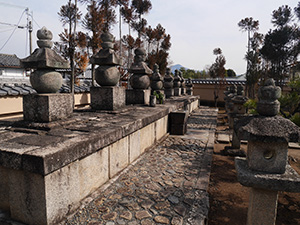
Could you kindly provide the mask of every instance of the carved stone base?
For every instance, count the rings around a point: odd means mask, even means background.
[[[123,87],[111,86],[105,86],[103,87],[91,87],[90,91],[91,95],[91,107],[92,109],[103,110],[116,110],[121,108],[125,106],[125,90]]]
[[[174,88],[174,96],[180,96],[181,94],[181,88]]]
[[[24,120],[28,121],[37,122],[49,122],[59,120],[68,117],[72,114],[73,110],[73,99],[71,94],[52,93],[54,94],[39,94],[27,95],[23,96],[23,112]]]
[[[139,89],[129,89],[131,90],[126,90],[126,103],[127,105],[134,104],[138,104],[149,105],[150,99],[151,90],[149,89],[145,90]]]
[[[170,98],[170,97],[174,96],[174,89],[172,88],[170,89],[166,89],[164,90],[166,98]]]

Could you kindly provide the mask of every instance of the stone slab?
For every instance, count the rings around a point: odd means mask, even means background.
[[[23,96],[23,114],[24,120],[28,121],[39,122],[49,122],[64,119],[72,115],[73,109],[73,99],[71,94],[64,94],[60,93],[58,94],[39,94],[27,95]]]
[[[116,110],[124,107],[125,105],[126,93],[124,88],[122,87],[112,86],[114,87],[91,87],[90,91],[91,95],[91,105],[92,109],[101,110]]]
[[[289,165],[287,165],[285,174],[273,174],[254,171],[250,170],[248,166],[247,162],[245,158],[235,157],[235,165],[237,173],[237,178],[240,183],[245,186],[270,190],[277,191],[296,192],[300,192],[300,175]]]
[[[218,133],[217,136],[217,141],[220,143],[230,143],[230,139],[228,134],[226,134]]]

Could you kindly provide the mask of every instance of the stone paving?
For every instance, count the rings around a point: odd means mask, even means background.
[[[178,225],[183,224],[204,224],[209,208],[209,203],[207,191],[209,179],[211,158],[212,156],[217,113],[216,109],[201,107],[190,116],[188,123],[188,131],[186,135],[182,136],[169,136],[163,141],[148,151],[136,162],[124,171],[116,178],[100,190],[94,193],[78,211],[61,223],[69,225],[78,224],[104,224],[108,225],[121,224],[135,225],[168,224]]]
[[[102,224],[107,225],[120,225],[124,224],[133,225],[169,224],[176,225],[187,224],[200,225],[205,223],[209,208],[208,189],[210,171],[217,119],[217,110],[212,108],[205,107],[201,107],[194,112],[189,116],[187,134],[182,136],[169,136],[145,153],[140,158],[121,173],[106,184],[83,201],[81,207],[64,221],[59,225],[98,225]],[[23,224],[8,219],[5,214],[0,212],[0,225],[21,225]]]

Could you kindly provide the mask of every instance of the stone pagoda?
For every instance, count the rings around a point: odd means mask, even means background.
[[[174,92],[174,96],[180,96],[181,94],[181,77],[179,75],[179,71],[177,70],[175,70],[175,73],[173,82]]]
[[[95,71],[95,78],[96,82],[101,86],[99,87],[92,87],[90,92],[91,96],[91,108],[98,110],[116,110],[121,108],[125,106],[125,88],[117,86],[119,82],[120,78],[120,73],[117,66],[121,64],[120,60],[113,48],[114,44],[113,45],[114,39],[113,35],[108,32],[101,34],[102,45],[101,43],[102,48],[99,52],[92,56],[90,61],[94,65],[98,65]]]
[[[23,112],[24,120],[35,122],[49,122],[65,118],[71,115],[73,111],[73,98],[71,94],[67,94],[57,93],[61,87],[63,82],[61,74],[54,70],[59,69],[69,69],[70,66],[68,61],[64,59],[53,50],[51,49],[53,45],[52,38],[53,37],[52,32],[43,27],[43,28],[37,31],[37,43],[39,47],[31,55],[26,58],[21,60],[22,65],[24,68],[33,69],[34,71],[30,76],[30,81],[32,86],[37,92],[37,94],[32,94],[23,96]]]
[[[145,49],[141,48],[136,48],[135,51],[134,62],[129,71],[134,74],[130,77],[130,84],[133,89],[127,89],[126,92],[126,104],[140,104],[149,105],[151,90],[149,89],[150,85],[150,80],[149,76],[151,76],[153,72],[147,65],[145,62],[146,57],[146,53]]]
[[[300,136],[300,128],[289,120],[277,115],[280,107],[278,100],[281,94],[281,89],[276,86],[273,79],[269,79],[264,86],[259,89],[258,97],[259,99],[257,109],[259,115],[245,118],[239,121],[236,126],[238,131],[238,135],[240,139],[248,140],[247,153],[247,158],[236,158],[235,162],[238,180],[242,185],[250,187],[250,198],[248,210],[247,225],[261,224],[268,225],[275,225],[277,206],[278,191],[296,192],[300,192],[300,176],[288,163],[288,142],[299,142]]]
[[[181,94],[179,95],[185,95],[186,93],[186,85],[185,80],[182,75],[182,73],[183,72],[179,71],[179,75],[181,84],[180,83],[181,90]]]
[[[191,78],[188,78],[188,80],[186,84],[186,94],[189,95],[193,95],[193,84]]]
[[[166,71],[166,73],[164,77],[164,91],[166,98],[170,98],[170,97],[174,96],[174,94],[173,83],[174,79],[171,73],[171,69],[169,68],[167,68]]]

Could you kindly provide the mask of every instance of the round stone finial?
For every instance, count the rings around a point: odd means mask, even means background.
[[[53,46],[53,42],[51,41],[53,37],[52,31],[48,30],[45,26],[43,27],[39,30],[37,32],[37,38],[40,40],[37,40],[37,45],[41,48],[51,48]]]
[[[267,116],[274,116],[278,114],[279,113],[280,105],[278,99],[281,95],[281,88],[275,85],[275,83],[273,79],[269,79],[265,82],[264,86],[260,87],[258,91],[258,97],[257,110],[260,115]]]
[[[136,48],[134,52],[135,54],[134,59],[134,63],[138,64],[145,61],[146,59],[146,53],[145,49],[141,48],[137,48],[137,50]]]
[[[101,38],[102,42],[101,45],[103,49],[113,49],[114,36],[110,33],[108,32],[103,33],[101,34]]]

